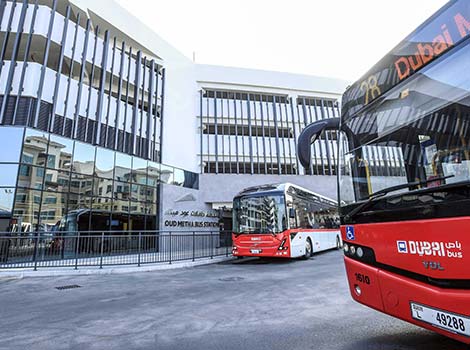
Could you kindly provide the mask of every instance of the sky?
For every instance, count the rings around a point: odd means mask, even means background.
[[[123,6],[191,60],[194,52],[196,63],[270,70],[339,78],[351,82],[356,80],[426,19],[448,1],[441,0],[239,0],[118,0]]]

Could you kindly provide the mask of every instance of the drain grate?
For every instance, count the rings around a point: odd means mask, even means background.
[[[70,289],[81,288],[81,286],[77,285],[66,285],[64,286],[54,287],[58,290],[65,290]]]
[[[233,282],[245,280],[244,279],[243,277],[227,277],[225,278],[220,278],[219,281],[226,282]]]

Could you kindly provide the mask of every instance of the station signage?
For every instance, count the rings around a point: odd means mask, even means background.
[[[163,223],[165,227],[190,228],[219,228],[219,214],[215,211],[187,210],[176,210],[170,209],[165,211],[164,215],[172,219],[165,219]]]

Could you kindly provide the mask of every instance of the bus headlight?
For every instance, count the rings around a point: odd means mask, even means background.
[[[359,258],[362,258],[364,254],[364,252],[362,248],[360,247],[359,247],[356,249],[356,253]]]
[[[373,264],[376,262],[374,251],[370,248],[350,243],[345,242],[343,248],[344,255],[350,258],[358,260],[366,263]]]

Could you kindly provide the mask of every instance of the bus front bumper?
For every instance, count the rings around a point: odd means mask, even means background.
[[[463,319],[470,318],[470,290],[445,289],[436,287],[361,263],[348,257],[344,257],[351,296],[358,302],[382,312],[464,343],[470,344],[470,330],[466,324],[454,332],[431,323],[437,323],[436,319],[431,318],[429,310],[439,310],[459,316]],[[426,307],[427,315],[420,320],[420,314],[411,309],[419,305]]]
[[[247,257],[273,257],[286,258],[290,258],[290,249],[279,250],[278,247],[256,247],[252,248],[238,247],[236,250],[235,247],[232,251],[232,256]]]

